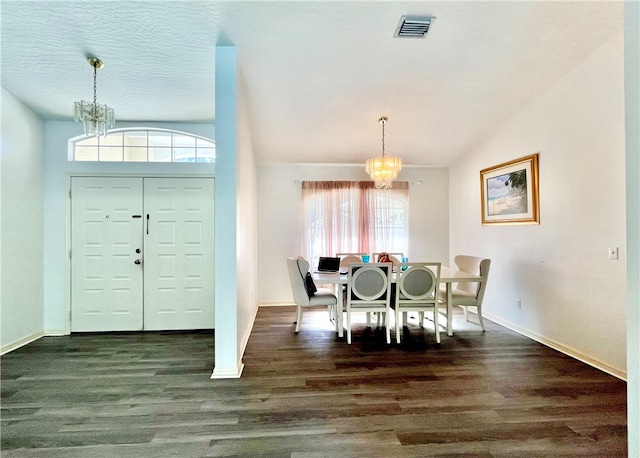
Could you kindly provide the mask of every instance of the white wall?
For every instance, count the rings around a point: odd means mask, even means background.
[[[258,166],[258,302],[262,304],[273,303],[292,303],[292,295],[285,261],[287,257],[298,255],[302,252],[302,232],[301,185],[298,180],[369,180],[363,165],[277,164],[262,164]],[[399,181],[422,181],[422,184],[410,185],[409,260],[432,260],[445,262],[449,259],[448,220],[448,170],[444,168],[406,167],[400,172]]]
[[[238,347],[238,354],[242,356],[250,335],[257,310],[257,276],[258,269],[256,261],[258,257],[257,248],[257,235],[258,231],[257,212],[257,175],[255,158],[252,145],[248,114],[245,103],[242,83],[238,80],[238,135],[237,222],[237,237],[238,243],[236,253],[239,276],[237,281]]]
[[[3,353],[41,336],[44,330],[43,315],[43,234],[44,230],[43,209],[43,176],[44,124],[42,120],[9,93],[2,88],[1,121],[1,191],[0,196],[2,212],[0,216],[1,236],[0,319],[1,323],[0,348]]]
[[[486,141],[457,162],[450,172],[451,228],[451,254],[463,253],[488,257],[493,260],[483,309],[487,315],[513,328],[617,375],[624,376],[626,369],[626,275],[624,138],[623,41],[621,33],[609,41],[513,117]],[[514,226],[480,226],[479,171],[484,168],[536,152],[540,153],[540,225]],[[620,246],[620,260],[608,260],[609,246]],[[516,298],[522,300],[522,309],[518,310],[515,305]]]
[[[68,139],[83,134],[82,124],[69,121],[46,121],[45,126],[45,137],[44,216],[46,230],[44,234],[44,295],[45,305],[44,316],[45,332],[50,335],[68,334],[70,330],[69,266],[68,261],[69,238],[68,229],[70,176],[78,175],[178,176],[182,175],[197,176],[213,176],[215,169],[213,164],[205,163],[120,163],[72,162],[68,161]],[[117,123],[116,127],[152,127],[183,131],[209,138],[216,138],[213,124],[163,123],[140,123]]]

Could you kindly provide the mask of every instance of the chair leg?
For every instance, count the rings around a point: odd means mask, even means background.
[[[481,306],[480,305],[476,307],[477,311],[478,318],[480,326],[483,332],[485,332],[485,328],[484,326],[482,314],[481,310]]]
[[[434,307],[434,325],[436,336],[436,341],[439,345],[441,341],[440,336],[440,329],[438,321],[438,310],[437,303]]]
[[[366,324],[367,328],[370,328],[371,326],[371,314],[370,312],[366,312]]]
[[[419,324],[421,328],[424,328],[424,320],[425,316],[424,312],[418,312]]]
[[[467,306],[463,306],[464,313],[464,317],[467,322],[469,322],[468,313],[468,308]]]
[[[347,331],[347,343],[350,344],[351,344],[351,315],[350,310],[347,310],[347,327],[346,325]]]
[[[396,309],[395,314],[395,318],[396,340],[399,345],[401,342],[401,336],[400,334],[403,322],[403,312],[402,312],[398,309]]]
[[[388,345],[390,345],[391,341],[390,334],[390,328],[389,315],[390,310],[388,308],[385,314],[384,320],[385,322],[386,340]]]
[[[335,332],[338,332],[337,305],[338,304],[334,305],[329,305],[329,310],[330,322],[334,323]]]
[[[303,311],[301,306],[298,306],[297,309],[296,323],[295,332],[298,333],[300,329]]]

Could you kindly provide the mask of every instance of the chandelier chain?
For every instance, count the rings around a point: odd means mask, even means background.
[[[94,120],[97,120],[97,67],[97,63],[93,63],[94,76],[93,81],[93,116]]]
[[[93,86],[93,96],[94,94],[93,101],[94,105],[98,104],[97,103],[97,64],[94,64],[93,67],[94,71]]]
[[[385,154],[385,121],[381,122],[382,126],[382,155],[384,158]]]

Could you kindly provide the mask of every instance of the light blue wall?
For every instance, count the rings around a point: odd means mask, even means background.
[[[217,173],[215,193],[215,227],[216,273],[215,308],[217,327],[215,334],[215,353],[214,378],[235,377],[240,375],[242,367],[238,350],[237,289],[237,180],[238,167],[237,146],[237,52],[235,46],[218,46],[216,50],[215,63],[216,146],[216,161]]]
[[[68,260],[69,238],[68,224],[69,220],[69,194],[71,176],[78,175],[178,176],[182,175],[199,176],[213,176],[216,170],[213,163],[110,163],[72,162],[68,161],[68,139],[83,134],[82,124],[68,121],[47,121],[45,125],[44,190],[44,222],[46,229],[44,236],[44,324],[46,333],[52,335],[70,333],[69,264]],[[216,138],[214,124],[168,123],[117,123],[116,127],[154,127],[182,131],[212,139]]]
[[[2,89],[1,120],[0,199],[1,203],[0,224],[0,348],[5,352],[41,336],[43,332],[43,270],[42,266],[44,221],[43,216],[43,174],[44,122],[9,93]]]

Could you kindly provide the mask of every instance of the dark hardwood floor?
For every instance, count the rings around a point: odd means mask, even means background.
[[[260,308],[244,359],[246,367],[241,379],[209,380],[213,367],[213,341],[212,332],[93,334],[43,338],[2,357],[1,457],[184,457],[217,456],[268,457],[547,457],[580,456],[596,458],[626,456],[626,383],[488,321],[486,334],[456,315],[454,337],[443,336],[438,347],[432,329],[422,329],[410,321],[401,345],[386,346],[383,332],[357,324],[351,346],[338,339],[327,319],[326,310],[306,311],[300,334],[293,333],[294,307]]]

